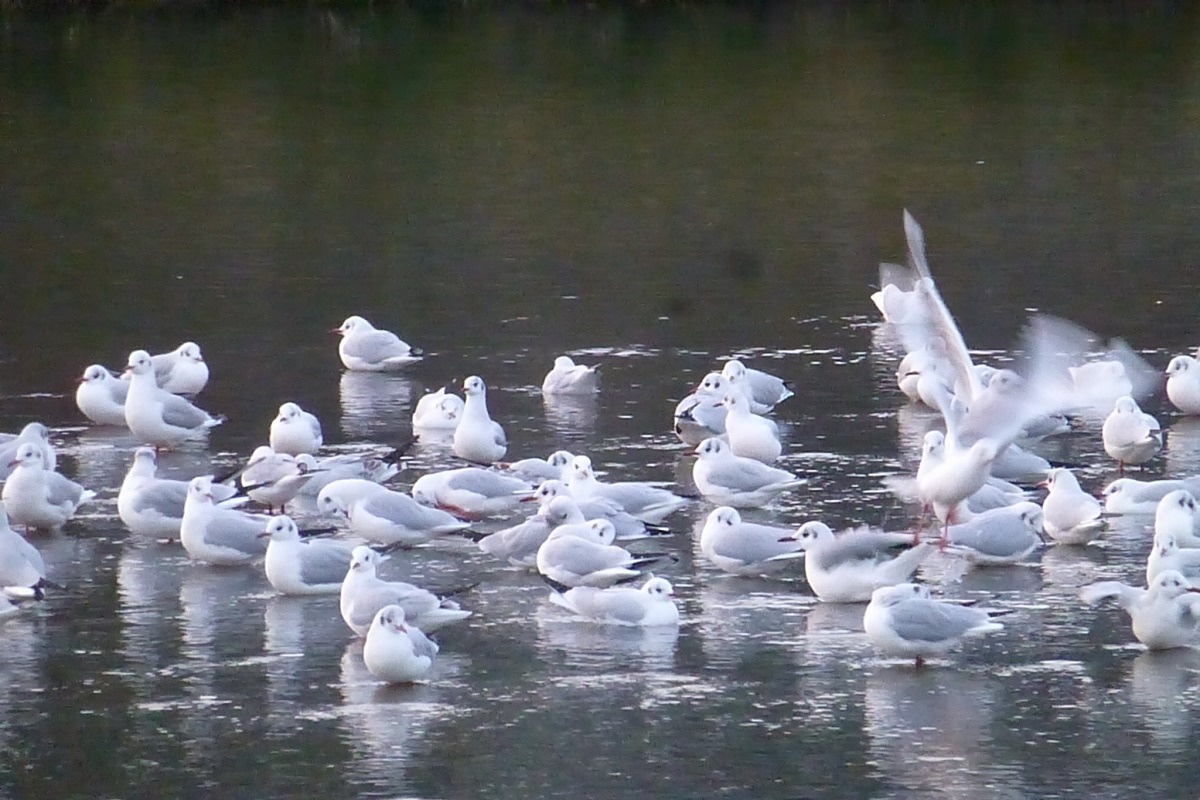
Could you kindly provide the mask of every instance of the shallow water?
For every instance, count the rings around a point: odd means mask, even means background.
[[[1076,588],[1099,578],[1140,579],[1150,519],[1123,518],[1093,547],[1046,547],[1021,566],[968,572],[946,591],[1010,610],[1005,631],[921,670],[876,656],[861,632],[861,606],[818,605],[798,574],[778,581],[726,577],[699,557],[694,534],[710,508],[699,501],[671,519],[672,580],[685,620],[677,631],[616,630],[568,621],[535,578],[493,563],[466,542],[443,542],[390,561],[391,573],[440,587],[483,581],[464,601],[477,615],[439,634],[443,654],[428,684],[388,689],[370,678],[331,598],[277,598],[259,570],[197,567],[179,549],[133,538],[116,518],[115,496],[135,442],[81,425],[71,383],[89,362],[120,366],[130,349],[200,341],[215,377],[200,399],[229,422],[163,460],[163,472],[184,476],[232,465],[263,441],[278,404],[292,399],[321,416],[330,445],[349,449],[404,440],[413,403],[426,391],[477,372],[518,456],[574,449],[614,477],[686,481],[691,462],[670,430],[670,408],[714,365],[732,354],[791,379],[798,394],[777,411],[788,442],[781,463],[811,480],[756,518],[907,527],[915,515],[885,492],[881,477],[911,469],[927,417],[903,403],[891,376],[898,355],[868,301],[878,262],[903,258],[902,207],[923,221],[933,270],[972,347],[1004,359],[1028,308],[1044,309],[1129,341],[1158,367],[1194,341],[1198,276],[1195,17],[1160,6],[1107,14],[1071,4],[1017,14],[983,7],[971,12],[923,6],[339,11],[322,9],[2,18],[0,60],[0,276],[0,429],[39,419],[53,426],[64,469],[100,495],[62,534],[37,539],[65,592],[0,627],[0,796],[124,796],[153,783],[164,797],[200,786],[265,796],[542,797],[1105,797],[1182,795],[1191,790],[1200,655],[1143,653],[1117,611],[1081,608]],[[357,312],[423,346],[429,357],[397,377],[343,373],[328,329]],[[560,352],[602,365],[602,392],[594,403],[544,403],[536,387]],[[1168,429],[1168,449],[1144,471],[1179,476],[1200,471],[1196,424],[1169,411],[1160,393],[1147,404]],[[1114,476],[1094,430],[1046,446],[1095,490]],[[445,445],[422,443],[397,485],[454,462]],[[933,580],[952,567],[939,555],[924,570]]]

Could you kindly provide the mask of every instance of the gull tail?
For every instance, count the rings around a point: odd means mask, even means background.
[[[555,580],[544,574],[540,573],[539,576],[558,596],[570,590],[571,587],[567,586],[567,585]]]

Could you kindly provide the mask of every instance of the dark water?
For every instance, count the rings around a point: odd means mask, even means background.
[[[861,608],[817,605],[802,580],[731,579],[693,555],[692,529],[709,510],[699,502],[671,521],[681,561],[669,570],[686,620],[677,632],[616,631],[564,620],[534,578],[494,564],[466,544],[439,544],[393,562],[396,572],[435,586],[482,578],[468,602],[476,617],[442,634],[443,656],[429,684],[385,689],[370,678],[331,598],[276,598],[259,570],[196,567],[177,549],[132,538],[116,518],[115,495],[134,443],[84,428],[71,400],[74,380],[90,362],[120,365],[131,349],[200,341],[214,374],[202,404],[229,417],[208,441],[170,456],[166,471],[185,476],[235,462],[263,440],[278,403],[294,399],[323,418],[329,443],[347,447],[402,439],[413,402],[427,389],[478,372],[518,456],[574,448],[614,475],[665,480],[689,470],[668,423],[671,406],[718,360],[736,353],[791,379],[799,394],[777,412],[789,439],[782,463],[812,479],[763,518],[908,525],[912,515],[882,491],[880,477],[910,467],[921,421],[890,381],[895,359],[867,301],[878,262],[903,256],[902,207],[923,221],[933,267],[971,345],[1003,356],[1029,308],[1049,310],[1130,342],[1157,366],[1195,344],[1200,279],[1200,51],[1195,11],[1159,3],[1104,9],[1069,3],[1015,12],[1006,6],[767,4],[755,7],[310,9],[0,17],[0,428],[40,419],[54,427],[65,468],[100,496],[64,533],[39,540],[55,577],[72,589],[0,628],[0,796],[179,796],[197,786],[254,796],[1068,797],[1180,796],[1191,792],[1200,654],[1141,652],[1116,612],[1081,609],[1076,587],[1101,577],[1139,578],[1149,520],[1121,520],[1099,546],[1046,548],[1022,566],[969,573],[948,591],[1013,609],[1004,632],[922,672],[876,657],[861,632]],[[329,329],[353,312],[394,328],[431,354],[399,378],[342,374]],[[594,406],[545,406],[535,386],[562,351],[603,364],[603,391]],[[1168,412],[1161,394],[1149,403],[1168,429],[1168,450],[1147,471],[1174,475],[1200,472],[1200,428]],[[1050,447],[1096,489],[1113,476],[1094,431]],[[453,460],[443,447],[422,446],[400,485]]]

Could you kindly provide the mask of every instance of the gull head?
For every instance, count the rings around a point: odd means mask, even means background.
[[[541,512],[548,525],[555,526],[564,524],[582,516],[577,505],[573,499],[564,495],[555,497],[542,507]]]
[[[723,366],[722,375],[731,383],[735,383],[745,378],[746,374],[746,368],[738,359],[731,359]]]
[[[195,363],[200,363],[204,361],[200,348],[196,343],[188,341],[182,344],[177,348],[176,353],[179,357]]]
[[[79,383],[103,382],[113,377],[104,366],[97,364],[88,367],[84,372]]]
[[[572,478],[586,481],[594,479],[594,474],[590,458],[586,456],[576,456],[572,462]]]
[[[922,445],[922,458],[940,455],[944,450],[945,439],[944,435],[941,431],[933,430],[925,434]]]
[[[1065,468],[1058,467],[1051,469],[1042,485],[1046,486],[1050,491],[1059,490],[1076,490],[1081,489],[1075,475]]]
[[[279,408],[277,420],[281,422],[289,422],[300,417],[302,410],[299,405],[293,402],[288,402],[281,405]]]
[[[673,587],[669,581],[663,578],[655,577],[651,577],[642,587],[642,591],[655,598],[669,599],[673,594]]]
[[[1193,495],[1187,490],[1175,490],[1167,494],[1160,500],[1155,512],[1155,525],[1156,531],[1171,530],[1175,527],[1181,527],[1188,532],[1192,531],[1196,510],[1196,501]]]
[[[730,385],[726,377],[721,372],[709,372],[702,380],[699,385],[698,392],[716,395],[723,395],[728,389]]]
[[[596,542],[605,545],[612,545],[615,540],[616,531],[614,526],[610,521],[603,519],[597,519],[589,522],[588,526]]]
[[[557,357],[554,362],[554,369],[559,370],[569,370],[575,368],[575,362],[569,357],[565,355]]]
[[[834,541],[836,537],[831,528],[823,522],[817,521],[809,521],[800,526],[794,536],[800,543],[802,549],[807,550],[822,543]]]
[[[928,588],[919,584],[909,583],[904,583],[883,587],[873,590],[871,597],[871,604],[887,607],[891,607],[908,600],[919,599],[928,599],[930,595]]]
[[[547,463],[552,467],[560,470],[573,462],[574,458],[573,454],[564,450],[558,450],[551,454],[547,459]]]
[[[341,326],[331,331],[346,336],[356,332],[367,332],[375,329],[364,317],[354,315],[345,319]]]
[[[562,496],[569,496],[566,488],[560,481],[551,479],[542,482],[537,488],[534,493],[534,499],[541,505],[545,505],[553,501],[553,499]]]
[[[273,541],[281,542],[294,541],[300,541],[299,530],[293,520],[288,515],[279,515],[271,518],[263,532],[258,534],[258,538],[269,538]]]
[[[43,469],[44,461],[44,456],[42,450],[36,445],[32,443],[26,443],[19,446],[14,458],[9,464],[10,467],[34,467],[38,469]]]
[[[355,547],[351,554],[350,569],[356,572],[373,575],[377,565],[383,561],[384,557],[366,545],[360,545]]]
[[[1014,504],[1013,509],[1021,509],[1019,517],[1024,527],[1030,532],[1039,536],[1043,533],[1044,517],[1042,508],[1036,503],[1029,501]]]
[[[1140,413],[1140,408],[1134,399],[1127,395],[1121,397],[1116,400],[1113,413],[1121,413],[1125,414],[1132,413]]]
[[[1197,365],[1196,359],[1191,356],[1183,355],[1173,357],[1168,364],[1165,375],[1172,377],[1184,374]]]
[[[135,462],[147,462],[152,465],[157,464],[157,454],[153,447],[140,447],[135,450],[134,457]]]
[[[463,390],[466,395],[471,396],[481,396],[485,394],[486,389],[483,380],[478,376],[473,375],[465,379],[463,385]]]
[[[1178,570],[1165,570],[1155,577],[1148,589],[1171,600],[1189,592],[1200,592],[1200,587],[1195,587]]]
[[[718,438],[711,437],[704,440],[696,447],[695,451],[701,459],[710,459],[719,458],[722,454],[731,452],[726,444]]]
[[[146,350],[134,350],[129,356],[126,370],[136,375],[148,374],[153,372],[153,367],[150,355]]]
[[[329,491],[330,486],[325,486],[318,495],[317,502],[318,509],[323,515],[330,516],[335,516],[337,515],[348,516],[348,504],[344,499],[334,493]]]
[[[388,605],[378,611],[372,627],[379,627],[396,634],[407,634],[406,617],[403,607],[396,605]]]
[[[729,391],[724,397],[720,404],[732,410],[742,410],[749,411],[749,402],[746,396],[740,391]]]
[[[707,519],[710,524],[719,525],[730,528],[734,528],[741,523],[740,513],[735,509],[727,506],[722,506],[712,511]]]
[[[188,485],[188,494],[187,499],[203,503],[211,504],[213,501],[212,487],[213,485],[211,476],[198,476],[190,481]]]

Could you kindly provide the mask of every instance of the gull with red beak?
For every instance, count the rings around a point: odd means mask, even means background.
[[[390,331],[378,329],[363,317],[354,315],[347,318],[341,326],[331,331],[343,336],[339,346],[339,355],[344,366],[351,371],[381,372],[399,369],[422,359],[419,352]]]
[[[379,610],[370,626],[363,649],[363,659],[368,671],[374,676],[388,683],[397,684],[414,682],[425,676],[428,672],[438,651],[438,646],[416,627],[407,623],[404,609],[397,605],[389,605]]]
[[[224,417],[214,417],[181,397],[158,387],[155,381],[154,367],[150,356],[145,350],[135,350],[130,355],[127,370],[130,374],[130,386],[125,405],[125,419],[130,431],[144,443],[161,448],[171,446],[222,423]]]
[[[264,555],[268,543],[257,535],[265,529],[269,516],[257,515],[219,507],[214,504],[212,477],[200,475],[189,482],[180,529],[180,539],[189,556],[194,560],[221,566],[246,564]]]

